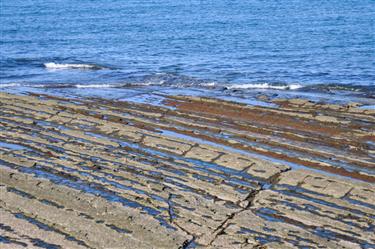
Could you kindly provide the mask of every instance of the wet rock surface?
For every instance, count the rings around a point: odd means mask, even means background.
[[[276,100],[278,108],[249,106],[211,99],[176,96],[165,96],[164,107],[99,99],[74,100],[42,95],[23,96],[0,93],[0,248],[375,248],[375,199],[374,114],[353,104],[349,106],[336,106],[302,100]]]

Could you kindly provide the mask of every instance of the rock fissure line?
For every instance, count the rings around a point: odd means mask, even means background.
[[[224,232],[228,225],[230,221],[231,220],[238,214],[250,208],[253,204],[253,202],[257,195],[261,193],[260,192],[264,190],[262,185],[261,188],[258,190],[256,190],[252,191],[244,201],[248,201],[248,202],[247,206],[243,208],[239,211],[233,213],[228,216],[222,223],[221,225],[214,230],[215,236],[209,243],[209,245],[212,245],[217,238],[219,236]]]

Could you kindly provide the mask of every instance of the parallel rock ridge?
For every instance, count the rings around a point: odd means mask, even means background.
[[[209,99],[175,96],[166,96],[165,107],[97,99],[74,100],[42,95],[23,96],[0,93],[0,248],[375,248],[375,232],[374,137],[375,117],[372,111],[300,101],[279,100],[280,108],[253,107]]]

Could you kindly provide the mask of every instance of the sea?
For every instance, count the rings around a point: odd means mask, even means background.
[[[375,99],[375,0],[332,0],[328,1],[318,0],[186,0],[182,1],[168,0],[0,0],[0,91],[16,92],[41,91],[53,94],[62,94],[76,96],[97,96],[124,99],[132,92],[163,91],[170,93],[189,94],[200,93],[240,98],[245,99],[255,92],[269,92],[283,94],[318,96],[334,100],[360,98]]]

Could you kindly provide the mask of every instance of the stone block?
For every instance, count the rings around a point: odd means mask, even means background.
[[[250,174],[256,177],[262,178],[264,179],[268,179],[277,174],[283,171],[288,169],[290,167],[286,166],[277,164],[273,164],[265,162],[260,162],[253,165],[246,171]]]
[[[344,196],[351,190],[352,186],[347,184],[336,182],[330,182],[327,186],[324,191],[325,194],[336,198],[340,198]]]
[[[373,189],[367,188],[354,188],[354,189],[350,191],[349,196],[351,199],[356,200],[373,205],[375,205],[375,192]]]
[[[327,179],[319,176],[315,176],[309,175],[304,180],[301,186],[301,187],[315,192],[322,193],[324,194],[324,189],[328,186],[329,182]]]
[[[216,160],[215,159],[215,163],[222,166],[239,170],[242,170],[247,167],[253,164],[253,162],[249,160],[235,156],[236,155],[227,154],[225,154],[221,156]]]
[[[210,162],[214,159],[216,158],[220,155],[218,152],[206,149],[199,147],[193,147],[186,155],[186,157],[200,160],[208,162]]]
[[[152,137],[147,135],[144,139],[143,143],[147,146],[167,151],[177,154],[181,155],[190,149],[192,147],[188,144],[182,143],[170,140]]]

